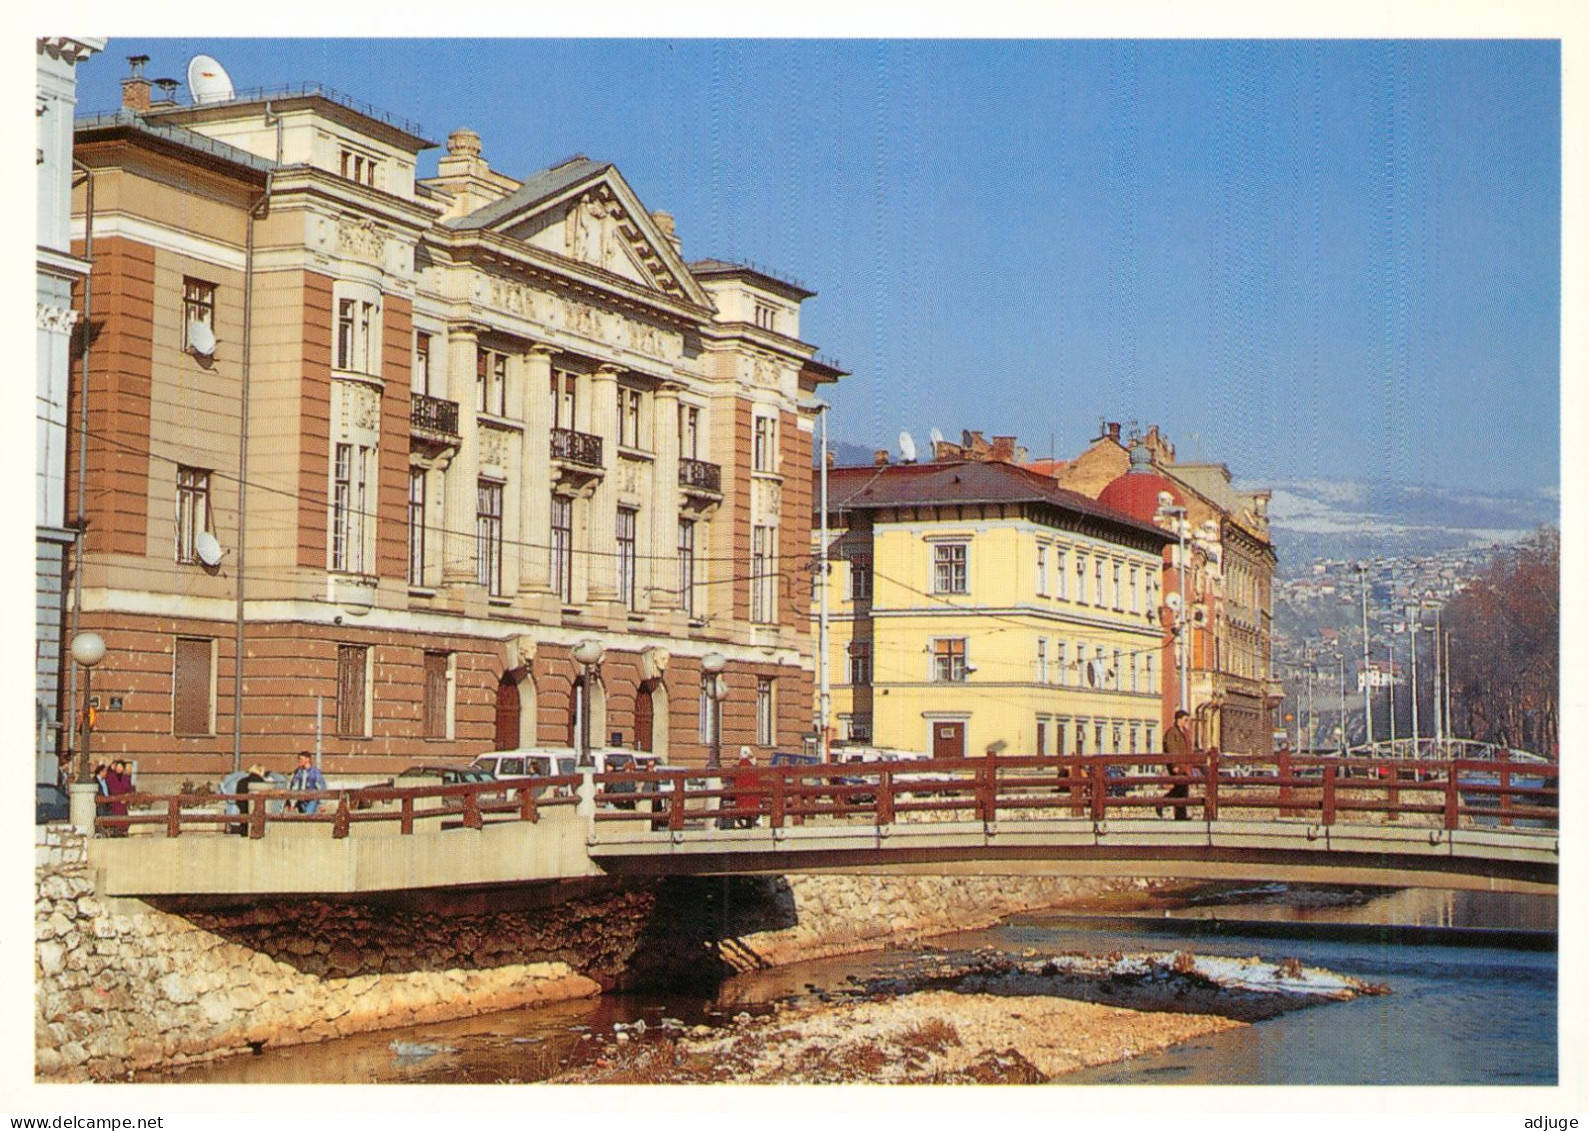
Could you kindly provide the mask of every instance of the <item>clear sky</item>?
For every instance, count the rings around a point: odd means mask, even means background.
[[[318,81],[421,124],[437,143],[460,125],[478,130],[491,166],[520,178],[576,152],[615,162],[648,207],[674,213],[687,257],[752,260],[818,291],[803,313],[803,336],[854,373],[831,392],[834,438],[891,448],[900,429],[1013,433],[1037,455],[1077,453],[1107,419],[1163,425],[1184,457],[1224,460],[1239,479],[1335,478],[1497,488],[1551,487],[1558,482],[1561,150],[1560,49],[1546,41],[278,40],[117,40],[80,70],[80,110],[114,108],[129,54],[150,54],[149,76],[184,78],[187,58],[201,50],[221,59],[240,88]]]

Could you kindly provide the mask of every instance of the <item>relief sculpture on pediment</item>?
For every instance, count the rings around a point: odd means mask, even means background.
[[[380,265],[384,259],[386,241],[383,231],[371,220],[345,217],[338,221],[337,234],[337,245],[340,252],[358,260]]]

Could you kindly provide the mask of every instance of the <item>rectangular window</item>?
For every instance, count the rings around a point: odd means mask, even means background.
[[[753,470],[763,472],[776,472],[776,421],[773,417],[759,415],[754,418],[753,455]]]
[[[1142,752],[1140,744],[1140,724],[1132,722],[1129,729],[1130,741],[1129,752],[1134,754]]]
[[[1066,549],[1056,547],[1055,556],[1055,597],[1062,599],[1068,599],[1068,575],[1069,556]]]
[[[933,641],[933,663],[932,678],[934,682],[964,682],[966,678],[966,638],[940,638]]]
[[[1123,610],[1124,606],[1122,579],[1122,563],[1117,561],[1112,563],[1112,576],[1113,608],[1117,610]]]
[[[173,680],[173,711],[172,722],[174,735],[208,735],[213,733],[213,641],[208,638],[177,637],[175,641]]]
[[[686,615],[693,618],[695,613],[695,550],[696,524],[694,520],[681,519],[678,524],[678,540],[677,545],[679,569],[678,582],[680,605]]]
[[[1113,649],[1113,664],[1109,672],[1108,686],[1117,689],[1122,686],[1122,653],[1120,649]]]
[[[196,549],[198,535],[210,531],[210,516],[209,495],[210,471],[180,466],[177,471],[176,518],[176,562],[190,565],[198,560]]]
[[[1048,639],[1039,637],[1037,641],[1036,660],[1036,681],[1041,684],[1047,684],[1049,678],[1048,655]]]
[[[700,411],[697,407],[681,404],[679,408],[679,434],[681,458],[694,459],[699,458],[699,433]]]
[[[636,609],[636,585],[637,519],[638,513],[635,509],[619,507],[616,513],[615,535],[617,547],[617,581],[619,600],[630,610]]]
[[[407,512],[408,522],[408,566],[407,577],[409,585],[422,586],[425,582],[425,561],[426,539],[425,513],[426,497],[426,471],[421,468],[410,468]]]
[[[771,331],[776,329],[776,313],[775,308],[768,304],[757,301],[754,305],[754,318],[756,326]]]
[[[933,588],[935,593],[963,594],[968,592],[967,557],[968,546],[964,543],[951,543],[934,545],[934,565]]]
[[[1035,739],[1035,756],[1042,757],[1047,756],[1048,724],[1047,718],[1039,717],[1036,722]]]
[[[872,681],[872,647],[870,642],[862,641],[854,641],[849,646],[849,682],[853,685],[869,685]]]
[[[1087,566],[1088,562],[1086,554],[1078,553],[1076,557],[1076,601],[1080,604],[1088,604],[1087,581]]]
[[[704,678],[699,698],[698,717],[698,731],[702,745],[712,742],[714,715],[712,708],[713,704],[709,696]]]
[[[216,288],[214,284],[191,278],[184,278],[182,345],[183,352],[195,348],[190,338],[190,326],[200,325],[210,332],[209,336],[213,340],[215,328],[215,308]],[[213,345],[211,341],[201,343],[213,350]]]
[[[1036,554],[1036,594],[1045,597],[1048,593],[1048,547],[1039,543]]]
[[[1076,719],[1074,727],[1075,752],[1078,756],[1086,753],[1087,724],[1085,719]]]
[[[1094,568],[1093,603],[1099,607],[1105,606],[1107,602],[1104,577],[1104,561],[1102,557],[1095,557],[1093,562]]]
[[[366,563],[367,493],[367,470],[373,449],[364,446],[338,443],[335,448],[333,465],[331,569],[337,572],[364,573]]]
[[[572,513],[572,500],[554,494],[551,500],[551,587],[565,605],[572,602],[573,546]]]
[[[1129,660],[1130,682],[1130,691],[1135,692],[1140,691],[1140,656],[1135,652],[1131,652]]]
[[[1096,755],[1105,753],[1105,741],[1106,723],[1101,720],[1095,720],[1093,728],[1093,751]]]
[[[422,726],[424,738],[445,739],[450,737],[449,715],[452,656],[448,653],[436,652],[425,652],[423,659],[424,689]]]
[[[1123,727],[1121,723],[1115,722],[1111,726],[1112,747],[1111,752],[1116,754],[1123,753]]]
[[[369,651],[367,647],[350,645],[338,645],[337,713],[336,722],[338,736],[361,737],[367,735],[367,676]]]
[[[1146,691],[1150,693],[1158,693],[1157,678],[1155,667],[1155,658],[1151,653],[1144,656]]]
[[[500,417],[505,416],[505,395],[507,379],[507,355],[489,349],[477,349],[476,382],[476,408],[478,412]]]
[[[477,482],[477,581],[494,597],[502,594],[503,523],[504,484],[480,478]]]
[[[1056,641],[1056,657],[1057,677],[1056,682],[1061,686],[1067,686],[1070,682],[1068,667],[1068,644],[1064,641]]]
[[[416,332],[415,341],[413,370],[411,376],[411,392],[420,395],[431,396],[431,350],[432,334]]]
[[[756,691],[756,744],[762,746],[771,746],[775,744],[775,717],[774,680],[770,677],[758,677]]]
[[[376,167],[378,163],[377,159],[343,148],[340,152],[340,171],[343,178],[371,187],[375,186]]]
[[[1139,567],[1133,564],[1129,571],[1129,612],[1134,613],[1140,612],[1140,576]]]
[[[643,416],[643,393],[639,390],[620,385],[618,389],[619,407],[619,446],[634,449],[641,449],[641,424]]]
[[[773,623],[776,615],[775,608],[777,573],[776,559],[774,549],[776,545],[776,527],[757,525],[752,531],[751,578],[751,619],[753,623]]]
[[[553,427],[571,430],[575,429],[575,415],[577,403],[577,376],[573,373],[555,369],[551,376],[551,395],[553,403]]]
[[[873,572],[870,558],[858,557],[850,560],[850,597],[852,601],[871,600],[873,593]]]
[[[1067,756],[1070,752],[1068,745],[1069,720],[1065,718],[1056,718],[1054,722],[1054,737],[1055,755],[1062,757]]]
[[[340,298],[337,305],[337,336],[336,367],[343,371],[370,374],[375,372],[375,355],[371,347],[376,340],[377,307],[375,303],[351,298]]]

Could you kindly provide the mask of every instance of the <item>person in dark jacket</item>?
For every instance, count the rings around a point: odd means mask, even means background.
[[[1163,740],[1163,752],[1168,756],[1183,757],[1193,752],[1190,728],[1190,716],[1186,710],[1176,710],[1173,725],[1165,734]],[[1189,787],[1187,783],[1181,782],[1170,787],[1165,796],[1165,801],[1176,800],[1185,801],[1189,796]],[[1187,773],[1189,768],[1185,763],[1166,763],[1164,768],[1167,774],[1178,776]],[[1174,806],[1174,819],[1179,820],[1189,820],[1187,807],[1183,804]]]
[[[246,818],[250,812],[250,803],[245,797],[253,785],[267,784],[266,773],[262,766],[256,764],[250,766],[245,774],[239,779],[234,788],[236,793],[240,795],[237,805],[239,813]],[[233,828],[236,833],[245,836],[249,833],[247,821]]]
[[[104,778],[108,796],[114,799],[137,791],[126,761],[118,759],[111,764]],[[124,817],[130,812],[125,800],[112,800],[106,808],[108,815]],[[124,826],[107,829],[108,836],[126,836],[129,830]]]

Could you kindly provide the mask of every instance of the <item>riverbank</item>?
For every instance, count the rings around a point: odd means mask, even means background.
[[[1131,1059],[1297,1009],[1386,992],[1385,988],[1291,962],[1278,964],[1176,953],[1152,955],[1058,956],[1022,961],[986,951],[967,958],[928,953],[906,967],[855,986],[852,1000],[777,1004],[769,1015],[740,1014],[725,1028],[696,1027],[686,1032],[666,1021],[658,1032],[640,1025],[622,1025],[592,1038],[596,1043],[578,1067],[552,1078],[552,1082],[587,1084],[896,1084],[1041,1083],[1078,1070]]]

